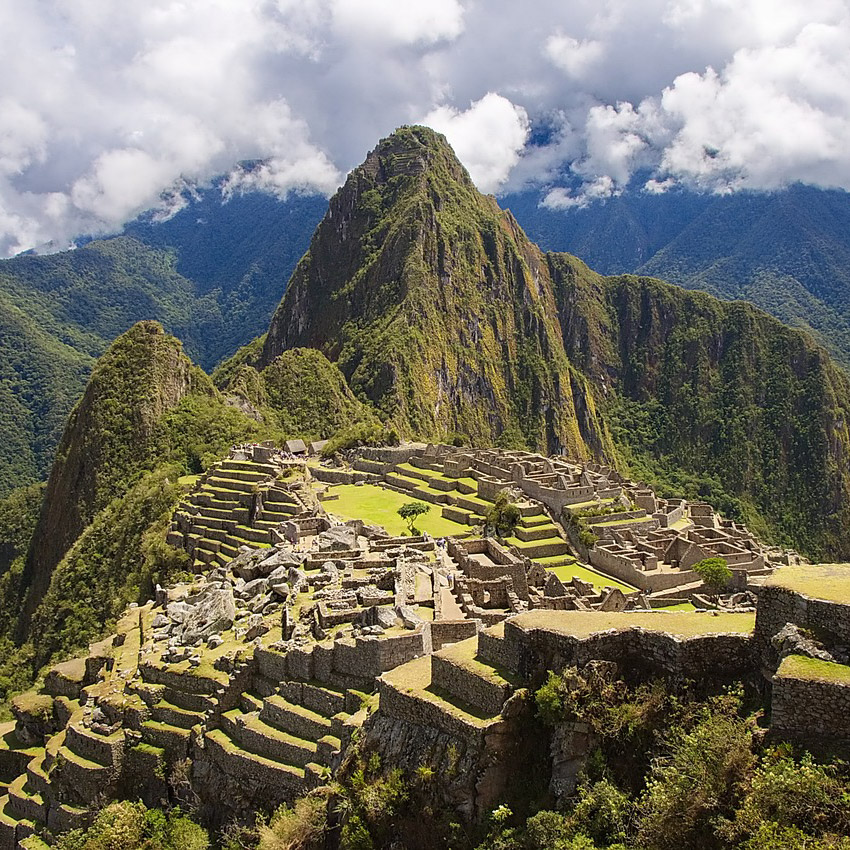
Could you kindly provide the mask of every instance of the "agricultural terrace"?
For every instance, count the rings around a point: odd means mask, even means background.
[[[813,598],[842,603],[850,603],[850,564],[797,565],[782,567],[767,579],[766,585],[781,587]]]

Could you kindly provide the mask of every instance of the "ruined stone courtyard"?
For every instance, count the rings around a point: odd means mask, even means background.
[[[766,548],[746,528],[718,516],[705,504],[666,500],[606,467],[517,452],[411,445],[358,451],[345,465],[327,465],[299,450],[280,452],[269,446],[240,446],[193,484],[174,516],[167,540],[188,553],[195,579],[157,590],[155,599],[127,609],[112,636],[92,646],[88,656],[55,665],[39,688],[14,699],[15,720],[0,727],[0,850],[36,843],[88,821],[94,808],[114,797],[140,798],[150,805],[185,800],[210,824],[272,808],[326,782],[338,768],[351,741],[360,738],[405,770],[426,763],[455,777],[448,784],[457,812],[473,820],[497,804],[514,758],[521,758],[521,725],[530,710],[528,694],[549,670],[603,661],[647,675],[773,682],[775,732],[795,738],[811,733],[814,706],[825,706],[815,726],[825,734],[850,737],[840,721],[850,684],[792,659],[814,657],[831,672],[847,664],[837,648],[808,649],[794,630],[817,623],[837,646],[850,634],[850,593],[819,601],[807,586],[786,587],[780,577],[811,572],[794,553]],[[392,536],[365,518],[335,516],[336,487],[378,488],[425,502],[455,533]],[[706,602],[692,564],[717,554],[726,558],[734,576],[720,611],[668,610]],[[522,517],[512,534],[501,540],[482,534],[483,516],[501,490],[508,490]],[[563,794],[568,780],[552,776]]]

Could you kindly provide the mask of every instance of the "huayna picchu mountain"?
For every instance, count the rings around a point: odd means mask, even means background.
[[[850,554],[848,526],[850,382],[808,335],[788,328],[748,304],[724,302],[648,278],[599,276],[571,255],[542,253],[494,198],[479,194],[443,137],[424,127],[405,127],[382,141],[337,193],[293,275],[255,363],[261,369],[293,346],[317,348],[341,369],[355,394],[371,403],[404,434],[443,440],[458,432],[483,443],[496,441],[622,463],[653,482],[716,501],[763,531],[812,553]]]
[[[334,199],[290,281],[286,295],[272,321],[259,363],[264,367],[285,350],[296,346],[317,348],[340,367],[355,393],[374,404],[382,415],[408,434],[443,435],[458,431],[484,443],[504,434],[512,439],[585,458],[612,453],[612,445],[598,417],[585,379],[569,365],[558,323],[558,310],[545,256],[526,237],[512,216],[499,208],[494,198],[480,194],[444,139],[431,130],[406,127],[382,142],[350,176]]]

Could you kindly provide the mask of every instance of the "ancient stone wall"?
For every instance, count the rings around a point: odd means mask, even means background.
[[[818,638],[830,643],[850,644],[850,604],[816,599],[777,585],[767,585],[761,589],[757,608],[754,640],[762,664],[768,674],[775,670],[780,660],[777,651],[771,644],[771,640],[788,622],[813,631]]]
[[[850,745],[850,726],[847,721],[850,714],[850,683],[819,681],[778,674],[773,680],[771,722],[771,730],[785,738],[811,744],[824,743],[831,747],[837,744],[846,748]]]
[[[526,631],[510,621],[505,622],[505,640],[516,645],[516,673],[532,683],[542,682],[548,669],[558,671],[571,666],[580,668],[591,661],[601,660],[617,662],[626,674],[661,675],[676,679],[736,681],[752,678],[757,668],[753,650],[753,640],[749,635],[729,634],[704,635],[685,638],[639,628],[632,628],[602,632],[582,638],[539,629]]]
[[[436,652],[445,645],[463,640],[475,636],[480,626],[480,621],[467,619],[459,620],[436,620],[430,623],[426,624],[431,636],[432,651]]]

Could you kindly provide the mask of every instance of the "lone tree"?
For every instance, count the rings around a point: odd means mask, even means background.
[[[430,511],[430,506],[420,501],[412,501],[403,504],[397,511],[398,515],[407,523],[410,534],[413,535],[415,531],[415,523],[418,518]]]
[[[693,565],[692,568],[697,574],[708,588],[713,591],[715,601],[720,592],[727,584],[732,577],[732,573],[725,558],[719,557],[715,557],[702,560]]]
[[[497,495],[493,504],[487,511],[485,515],[485,523],[486,529],[501,537],[510,536],[521,520],[521,513],[517,505],[511,502],[507,490],[502,490]]]

